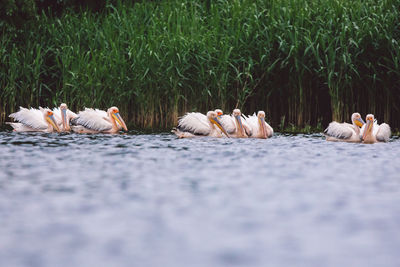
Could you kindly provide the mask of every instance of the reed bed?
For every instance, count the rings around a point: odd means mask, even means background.
[[[7,115],[21,106],[53,106],[65,101],[73,111],[91,107],[106,108],[113,105],[118,106],[126,121],[136,128],[169,128],[176,124],[178,116],[188,111],[206,111],[217,107],[229,112],[234,108],[241,108],[244,114],[262,109],[266,111],[268,120],[276,129],[322,127],[332,120],[349,121],[352,112],[357,111],[363,114],[374,113],[378,120],[390,123],[393,128],[400,128],[399,112],[400,106],[400,0],[357,0],[353,1],[335,0],[284,0],[256,1],[252,0],[172,1],[145,1],[133,4],[121,3],[107,6],[101,13],[67,10],[57,17],[42,13],[20,30],[1,22],[0,51],[0,122],[7,120]]]

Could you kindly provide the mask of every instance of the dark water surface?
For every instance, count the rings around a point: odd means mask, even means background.
[[[390,143],[370,145],[326,142],[321,135],[275,136],[270,140],[204,138],[180,140],[169,134],[149,135],[129,135],[21,134],[0,131],[0,266],[171,266],[175,267],[198,266],[353,266],[400,266],[400,140],[392,139]]]

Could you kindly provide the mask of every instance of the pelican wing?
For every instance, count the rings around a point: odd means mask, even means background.
[[[235,120],[233,116],[231,115],[223,115],[220,117],[220,121],[222,125],[229,134],[233,134],[235,133],[237,129],[236,128]]]
[[[31,128],[39,130],[44,130],[48,128],[48,126],[45,121],[43,117],[43,114],[41,110],[32,108],[28,109],[26,108],[20,107],[20,109],[18,112],[10,114],[9,117],[13,118],[14,120],[19,122]]]
[[[193,134],[200,135],[208,135],[211,131],[208,121],[208,117],[203,114],[196,112],[190,112],[192,113],[188,113],[178,120],[178,130],[185,132],[189,132]]]
[[[108,113],[104,112],[104,113],[98,111],[90,108],[86,108],[84,111],[80,111],[74,121],[75,124],[80,125],[92,130],[101,132],[102,131],[106,131],[111,129],[112,125],[105,117],[101,116]]]
[[[67,110],[66,114],[67,112],[67,118],[72,119],[73,119],[77,117],[77,114],[68,109]]]
[[[247,121],[246,116],[245,117],[242,113],[242,124],[247,135],[248,136],[252,136],[253,132],[252,128]]]
[[[345,123],[331,122],[328,127],[324,130],[325,135],[333,137],[340,139],[349,139],[355,132],[352,125],[347,123]]]
[[[251,131],[251,135],[258,135],[259,131],[259,124],[257,115],[255,113],[251,116],[243,116],[245,120],[246,125],[247,124]]]
[[[385,123],[383,123],[377,127],[378,129],[376,135],[376,139],[381,142],[388,142],[391,135],[391,130],[389,125]]]
[[[267,131],[267,135],[268,137],[272,137],[274,132],[272,127],[266,122],[265,121]]]
[[[10,125],[15,130],[13,131],[20,132],[32,132],[30,131],[36,132],[37,130],[38,129],[34,129],[24,124],[20,123],[6,122],[6,124]]]
[[[108,115],[106,111],[97,109],[94,109],[94,113],[95,112],[100,116],[107,120],[108,120]]]

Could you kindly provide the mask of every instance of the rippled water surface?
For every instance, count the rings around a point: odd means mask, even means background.
[[[392,139],[390,143],[370,145],[326,142],[321,135],[275,136],[269,140],[203,138],[180,140],[169,134],[149,135],[133,135],[18,134],[9,132],[0,132],[0,266],[204,266],[392,266],[400,266],[400,140]]]

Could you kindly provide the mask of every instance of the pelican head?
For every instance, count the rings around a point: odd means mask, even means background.
[[[215,125],[228,137],[229,137],[228,133],[227,132],[218,119],[218,117],[217,112],[213,111],[209,111],[208,113],[207,111],[207,117],[211,123]]]
[[[57,131],[58,132],[60,132],[60,130],[54,118],[54,116],[53,112],[49,109],[48,110],[47,108],[42,110],[44,117],[45,121],[50,125],[54,128],[53,129]]]
[[[120,115],[119,113],[119,109],[116,107],[112,107],[108,109],[107,112],[111,118],[118,122],[118,124],[122,126],[125,131],[129,131],[128,130],[124,121]]]
[[[241,111],[238,109],[234,109],[232,114],[234,117],[237,123],[238,128],[238,132],[239,136],[245,137],[243,125],[241,119]]]
[[[223,111],[220,109],[216,109],[215,111],[217,114],[218,118],[221,118],[222,114],[223,116]]]
[[[365,140],[366,137],[372,133],[373,126],[374,122],[374,115],[370,114],[369,113],[366,117],[366,125],[363,135],[362,139]]]
[[[70,131],[69,121],[68,123],[67,121],[67,110],[68,108],[66,104],[64,103],[63,102],[60,106],[61,115],[62,119],[63,128],[68,131]]]
[[[236,117],[237,116],[241,116],[241,111],[238,109],[234,109],[232,114],[234,114],[232,115]]]
[[[351,119],[353,124],[357,125],[358,127],[362,127],[365,123],[361,117],[362,116],[358,113],[353,113]]]
[[[260,129],[260,137],[266,139],[267,137],[267,132],[265,118],[265,112],[263,111],[258,111],[257,115],[259,123]]]

